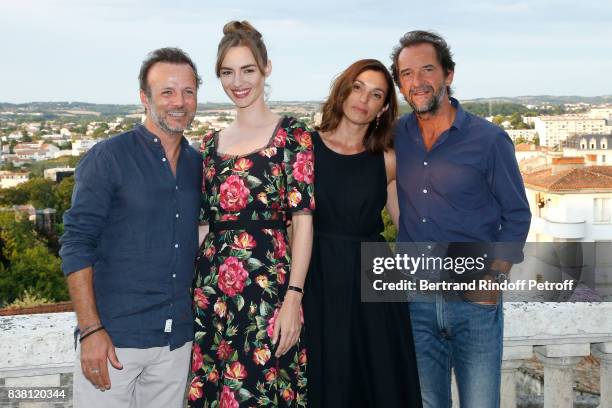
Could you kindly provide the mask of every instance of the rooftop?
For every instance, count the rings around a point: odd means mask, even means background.
[[[556,170],[552,167],[548,167],[544,169],[530,173],[523,174],[524,184],[528,187],[560,192],[581,190],[598,191],[606,190],[612,192],[612,166],[590,166]],[[571,164],[565,162],[557,163],[558,164]],[[575,159],[573,158],[558,158],[561,159]]]

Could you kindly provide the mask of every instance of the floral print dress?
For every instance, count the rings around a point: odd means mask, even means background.
[[[204,158],[201,220],[210,222],[211,229],[199,250],[194,287],[195,334],[191,369],[193,375],[188,400],[191,407],[231,408],[271,406],[306,407],[306,351],[301,340],[281,358],[274,357],[275,349],[271,342],[274,326],[289,279],[291,261],[285,224],[291,213],[312,211],[314,207],[314,172],[311,134],[301,123],[292,118],[283,117],[264,148],[242,156],[223,155],[217,151],[218,132],[211,132],[204,137],[201,149]]]

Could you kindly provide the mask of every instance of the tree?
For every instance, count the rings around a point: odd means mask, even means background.
[[[3,163],[0,169],[3,170],[9,171],[13,171],[17,170],[17,168],[12,161],[8,161],[8,162]]]
[[[54,194],[55,208],[57,211],[57,221],[61,222],[64,212],[70,208],[71,204],[71,200],[72,194],[74,187],[74,177],[66,177],[59,183],[55,185],[54,190]]]
[[[500,115],[497,115],[493,117],[492,122],[497,125],[500,126],[506,120],[504,116]]]
[[[536,146],[540,146],[540,140],[539,135],[537,135],[533,138],[533,142]]]
[[[19,186],[14,187],[0,190],[0,205],[7,207],[11,207],[14,205],[22,205],[28,203],[29,196],[27,192]]]
[[[93,133],[93,137],[96,138],[104,137],[106,135],[106,131],[109,130],[109,127],[107,123],[101,123],[94,131]]]
[[[28,197],[28,202],[38,209],[51,208],[55,208],[55,202],[54,187],[55,183],[51,180],[40,178],[33,178],[17,187],[21,189],[27,193]]]
[[[61,267],[61,260],[47,249],[45,240],[36,233],[31,222],[25,216],[12,212],[0,213],[0,305],[10,303],[19,298],[27,291],[38,296],[57,301],[68,300],[68,293]]]
[[[391,242],[395,242],[397,235],[397,229],[394,224],[389,214],[385,208],[382,212],[382,217],[384,225],[384,230],[382,234],[386,241]]]
[[[515,139],[515,145],[521,144],[523,143],[527,143],[527,140],[521,136],[520,136]]]

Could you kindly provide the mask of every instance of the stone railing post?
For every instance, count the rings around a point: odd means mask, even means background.
[[[573,370],[576,364],[585,356],[590,355],[590,344],[560,344],[556,345],[535,346],[536,357],[544,364],[544,408],[572,408],[574,399],[573,385],[574,386]]]
[[[605,343],[591,344],[591,354],[598,359],[600,363],[600,403],[599,408],[612,408],[612,342]]]
[[[533,347],[529,345],[525,345],[521,346],[508,346],[504,348],[503,353],[501,373],[501,408],[517,408],[517,376],[518,368],[523,364],[524,360],[531,358],[533,355]]]

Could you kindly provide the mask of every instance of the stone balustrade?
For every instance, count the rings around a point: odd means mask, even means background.
[[[504,351],[502,369],[502,408],[513,408],[517,406],[517,384],[518,370],[525,360],[530,359],[535,355],[544,365],[544,408],[568,408],[573,406],[573,366],[584,356],[591,355],[599,360],[601,373],[600,390],[600,408],[612,408],[612,303],[532,303],[506,302],[505,307]],[[54,313],[50,314],[9,316],[0,317],[0,389],[11,387],[62,387],[71,388],[72,372],[74,360],[74,340],[72,332],[75,322],[74,313]],[[10,408],[21,408],[32,402],[8,400],[5,393],[0,393],[0,406]],[[37,407],[72,407],[71,389],[63,403],[38,403]]]

